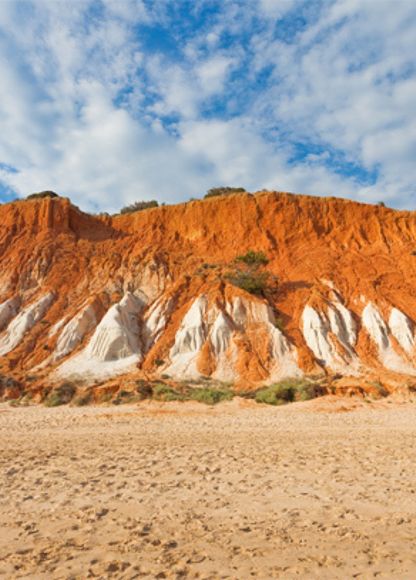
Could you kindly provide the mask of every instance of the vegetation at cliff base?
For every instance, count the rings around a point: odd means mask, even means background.
[[[321,387],[317,384],[304,379],[287,379],[259,390],[256,394],[255,397],[256,402],[272,405],[283,405],[292,402],[309,400],[315,398],[321,394]]]
[[[69,403],[73,398],[76,392],[76,387],[72,383],[66,382],[60,385],[52,390],[47,397],[45,401],[45,405],[49,407],[53,407],[63,405]]]
[[[235,394],[230,389],[222,385],[220,386],[206,386],[192,387],[188,385],[177,388],[172,387],[162,383],[158,383],[153,388],[153,398],[156,400],[168,402],[169,401],[195,401],[209,405],[213,405],[222,401],[231,400]]]

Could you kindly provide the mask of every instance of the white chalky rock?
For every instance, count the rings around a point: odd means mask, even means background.
[[[323,315],[318,313],[315,309],[307,305],[304,309],[302,317],[303,327],[303,334],[307,345],[312,351],[317,359],[326,365],[330,366],[334,365],[334,358],[336,355],[332,344],[328,338],[329,324],[323,317]]]
[[[170,359],[171,363],[164,371],[173,376],[182,376],[192,378],[200,377],[196,364],[199,353],[207,337],[207,328],[204,320],[206,315],[207,305],[207,300],[205,296],[201,294],[193,303],[183,319],[180,327],[175,336],[175,342],[170,351]]]
[[[302,375],[302,371],[299,369],[297,359],[297,352],[295,348],[278,328],[276,328],[274,314],[269,306],[261,302],[249,300],[243,300],[240,296],[233,300],[231,305],[227,305],[227,310],[239,331],[244,333],[247,327],[258,328],[266,332],[269,340],[269,353],[272,363],[269,380],[274,381],[287,377],[292,377]]]
[[[388,335],[388,328],[381,315],[377,307],[369,301],[362,313],[362,321],[369,334],[380,350],[386,350],[390,345],[390,341]]]
[[[6,330],[0,339],[0,355],[6,354],[14,349],[22,340],[25,334],[40,320],[41,320],[52,302],[54,298],[53,293],[48,293],[36,301],[25,308],[11,321]]]
[[[216,368],[213,374],[213,378],[222,381],[231,381],[236,378],[236,374],[234,367],[236,361],[237,353],[235,346],[231,341],[233,333],[233,324],[224,313],[220,311],[214,321],[209,334],[209,338],[212,352],[216,360]]]
[[[362,315],[362,320],[363,324],[370,336],[377,345],[379,353],[379,359],[384,367],[399,373],[412,374],[416,374],[416,369],[408,362],[403,359],[393,348],[389,335],[389,329],[387,325],[384,321],[377,307],[373,303],[369,302],[364,309]],[[397,323],[397,315],[393,315],[393,322]]]
[[[357,331],[355,322],[351,312],[339,301],[335,301],[332,306],[328,310],[328,314],[332,331],[343,345],[348,351],[355,345],[357,338]]]
[[[56,335],[60,329],[64,326],[68,318],[69,317],[64,317],[53,325],[50,329],[48,333],[48,337],[50,338]]]
[[[358,369],[359,363],[353,348],[356,341],[356,330],[354,321],[352,315],[346,307],[337,301],[328,306],[327,315],[321,312],[317,312],[315,309],[308,305],[304,309],[302,317],[303,327],[303,335],[308,346],[312,351],[317,359],[323,364],[338,372],[343,372],[356,373]],[[336,336],[338,343],[337,345],[330,335],[330,333]]]
[[[173,299],[166,300],[168,301],[157,300],[150,308],[145,317],[142,331],[143,343],[143,350],[146,352],[157,342],[165,329],[168,317],[172,311],[173,303]]]
[[[135,369],[137,364],[143,357],[140,344],[139,333],[139,316],[144,306],[144,301],[130,293],[126,293],[122,300],[110,308],[97,326],[86,348],[79,353],[65,361],[54,373],[57,378],[71,377],[73,379],[103,379],[121,374]]]
[[[409,354],[411,354],[415,345],[415,340],[413,334],[412,324],[408,317],[402,312],[396,308],[392,308],[389,319],[389,326],[393,335],[404,350]]]
[[[85,350],[87,357],[101,361],[110,361],[122,359],[134,355],[139,355],[141,352],[139,341],[139,321],[138,316],[143,308],[143,302],[132,294],[127,292],[121,301],[110,308],[98,325]]]
[[[88,305],[65,325],[58,338],[55,351],[53,356],[53,360],[56,361],[70,354],[82,341],[85,336],[94,329],[97,323],[94,311],[92,305]]]
[[[264,303],[253,300],[245,300],[239,297],[225,304],[225,311],[214,305],[208,308],[206,296],[200,296],[192,305],[185,316],[175,338],[175,342],[170,352],[171,364],[164,371],[172,376],[191,377],[200,377],[197,367],[198,358],[203,345],[208,341],[210,355],[215,363],[215,367],[212,377],[218,380],[226,381],[235,380],[239,376],[235,368],[238,357],[238,349],[236,338],[245,334],[249,330],[250,340],[255,340],[256,331],[262,332],[262,336],[268,338],[268,353],[265,358],[270,362],[270,379],[275,381],[278,377],[298,375],[302,374],[297,364],[297,354],[295,349],[278,329],[274,326],[274,317],[270,308]]]

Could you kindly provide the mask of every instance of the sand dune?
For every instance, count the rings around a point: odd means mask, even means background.
[[[74,408],[0,407],[1,462],[0,469],[0,575],[5,578],[56,579],[112,578],[310,578],[329,579],[363,578],[416,579],[416,405],[409,403],[320,400],[275,409],[237,400],[212,408],[197,404],[166,404],[146,403],[139,406]]]

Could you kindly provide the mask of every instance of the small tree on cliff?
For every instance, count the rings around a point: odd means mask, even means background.
[[[270,278],[270,273],[263,269],[269,264],[269,260],[263,252],[258,252],[250,250],[245,254],[236,257],[233,264],[233,269],[224,276],[230,283],[252,294],[262,295],[267,288]]]

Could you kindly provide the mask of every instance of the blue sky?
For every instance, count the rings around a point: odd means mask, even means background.
[[[0,6],[0,201],[49,188],[69,197],[87,211],[113,211],[134,200],[151,199],[172,203],[203,195],[208,188],[219,185],[242,186],[251,191],[265,188],[320,195],[332,195],[373,202],[383,200],[392,207],[416,209],[416,2],[410,0],[184,0],[2,0]]]

